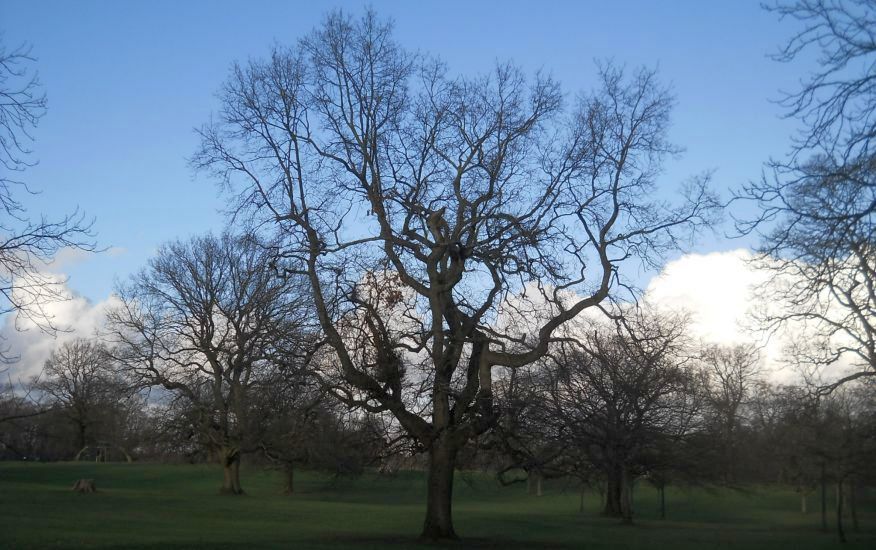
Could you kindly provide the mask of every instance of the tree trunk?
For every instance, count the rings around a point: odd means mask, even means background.
[[[806,515],[807,511],[807,496],[805,493],[801,492],[801,513]]]
[[[853,530],[857,532],[859,529],[859,525],[857,513],[857,500],[856,496],[857,492],[857,485],[855,481],[851,481],[849,485],[849,499],[848,503],[852,521]]]
[[[822,528],[823,532],[828,530],[827,516],[826,475],[826,467],[823,461],[821,464],[821,506]]]
[[[224,478],[220,493],[230,495],[240,495],[244,493],[240,483],[239,471],[240,461],[240,454],[238,449],[232,448],[223,448],[220,454],[223,467]]]
[[[606,482],[605,504],[603,512],[603,515],[611,517],[621,517],[621,504],[622,474],[619,467],[613,466],[609,470]]]
[[[87,427],[85,423],[81,422],[77,422],[77,447],[81,449],[86,447],[87,443],[86,434]]]
[[[292,495],[294,492],[294,465],[291,463],[287,463],[284,468],[285,478],[285,484],[283,493],[287,495]]]
[[[836,508],[837,532],[840,542],[845,543],[846,539],[843,526],[843,482],[841,479],[837,481],[836,488]]]
[[[527,472],[527,490],[528,494],[536,496],[542,496],[542,483],[543,477],[540,471],[536,469],[532,469]]]
[[[453,528],[452,519],[452,497],[455,463],[457,448],[443,436],[434,441],[429,452],[429,460],[427,494],[427,507],[426,516],[421,537],[429,540],[452,539],[458,538]]]
[[[579,512],[579,513],[583,513],[584,511],[585,490],[585,486],[583,485],[582,485],[580,493]]]
[[[120,446],[116,446],[123,455],[124,456],[127,463],[133,463],[133,458],[124,448]]]
[[[660,500],[660,519],[665,521],[666,517],[665,494],[665,483],[661,483],[659,486]]]
[[[627,524],[633,524],[633,506],[632,495],[633,485],[631,477],[625,467],[623,468],[621,478],[621,511],[622,523]]]

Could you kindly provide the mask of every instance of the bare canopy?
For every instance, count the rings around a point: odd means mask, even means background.
[[[293,48],[276,48],[269,58],[235,66],[220,93],[221,110],[201,131],[202,144],[193,164],[213,172],[235,197],[234,214],[279,236],[279,254],[309,279],[313,301],[332,361],[322,374],[332,392],[351,406],[389,412],[430,457],[425,538],[452,538],[451,497],[454,465],[459,448],[495,422],[491,375],[494,366],[520,367],[543,357],[561,325],[628,286],[619,269],[626,263],[656,264],[694,230],[710,223],[715,210],[706,175],[689,180],[677,205],[662,200],[656,182],[664,159],[680,151],[665,138],[673,99],[651,70],[624,71],[610,65],[600,66],[594,90],[565,105],[559,84],[541,73],[530,78],[512,64],[499,64],[488,75],[452,76],[441,61],[407,52],[392,38],[392,26],[369,11],[357,20],[337,11]],[[537,320],[536,337],[523,337],[512,327],[500,330],[500,311],[550,311]]]
[[[771,330],[790,324],[812,328],[807,338],[793,346],[792,355],[801,365],[821,367],[845,361],[853,368],[822,388],[828,391],[857,378],[876,375],[876,207],[876,159],[873,148],[876,131],[876,4],[870,0],[843,2],[832,0],[793,0],[779,2],[770,9],[798,24],[797,31],[774,58],[787,63],[809,54],[816,53],[819,68],[803,79],[797,89],[780,97],[788,117],[799,119],[802,128],[785,159],[769,161],[764,177],[748,185],[739,195],[760,207],[755,217],[737,221],[741,233],[762,232],[757,265],[770,273],[769,283],[762,288],[759,302],[779,305],[761,315],[764,326]]]
[[[38,77],[32,66],[35,61],[30,47],[23,45],[10,50],[3,44],[0,36],[0,297],[0,314],[12,312],[29,320],[41,329],[51,333],[58,329],[44,308],[49,303],[67,298],[60,281],[41,272],[43,265],[51,261],[59,250],[66,247],[93,251],[91,223],[77,210],[59,219],[51,220],[43,216],[34,217],[28,214],[21,200],[21,193],[34,193],[21,178],[22,172],[36,164],[31,147],[33,132],[46,111],[46,97]],[[7,349],[0,349],[0,359],[8,359],[12,356]]]
[[[220,460],[224,471],[223,494],[240,494],[239,466],[242,454],[257,450],[263,425],[260,389],[278,383],[292,359],[291,346],[298,342],[296,337],[303,321],[300,293],[295,291],[295,281],[275,278],[268,265],[271,256],[260,242],[248,235],[237,236],[226,233],[219,237],[209,235],[186,242],[174,242],[163,246],[147,267],[118,289],[119,304],[107,312],[108,339],[114,344],[110,350],[122,370],[140,387],[160,387],[190,411],[190,424],[199,443]]]

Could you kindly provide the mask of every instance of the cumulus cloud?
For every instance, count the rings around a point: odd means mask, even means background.
[[[49,273],[62,275],[69,271],[70,267],[83,263],[93,258],[98,254],[102,254],[112,258],[118,257],[124,255],[128,250],[123,247],[113,246],[98,252],[90,251],[72,247],[64,247],[57,251],[52,260],[40,266],[40,272]]]
[[[42,366],[53,350],[64,342],[80,337],[92,337],[103,326],[106,310],[116,302],[114,295],[96,303],[76,294],[64,284],[62,275],[50,275],[59,281],[59,294],[65,299],[46,303],[42,307],[54,327],[60,329],[52,334],[40,329],[35,322],[22,316],[8,314],[3,318],[0,333],[4,339],[3,344],[8,350],[8,355],[18,358],[10,365],[7,373],[14,381],[25,380],[40,373]]]
[[[653,278],[647,288],[645,295],[647,301],[659,308],[688,312],[691,316],[690,335],[705,342],[722,345],[753,343],[762,346],[761,356],[768,379],[778,383],[793,383],[801,381],[801,373],[787,362],[787,348],[795,339],[806,338],[806,332],[816,328],[798,324],[787,326],[772,334],[765,334],[753,323],[752,314],[755,310],[773,307],[773,304],[759,303],[754,294],[754,288],[767,283],[768,275],[751,266],[752,253],[748,250],[739,249],[731,251],[702,254],[689,254],[667,264],[661,274]],[[846,373],[847,366],[842,361],[832,367],[825,378],[834,379]]]
[[[3,374],[3,383],[8,375],[14,382],[25,381],[35,375],[39,374],[45,361],[54,349],[66,341],[82,337],[94,337],[104,324],[106,311],[118,301],[112,294],[96,303],[80,295],[67,285],[67,274],[71,268],[95,258],[98,253],[71,247],[59,249],[50,262],[37,265],[35,271],[31,273],[30,291],[27,284],[17,279],[13,294],[21,294],[18,302],[27,304],[30,315],[10,313],[0,317],[0,343],[7,357],[15,359],[10,365],[0,365],[0,370]],[[122,247],[111,247],[99,253],[111,257],[119,257],[128,251]],[[33,284],[46,290],[33,291]],[[43,327],[50,327],[58,330],[46,331]]]
[[[747,261],[751,259],[751,252],[741,249],[731,251],[706,254],[690,254],[667,264],[662,272],[651,280],[646,291],[646,300],[660,307],[690,312],[693,322],[691,329],[695,336],[711,343],[730,345],[752,341],[752,334],[746,329],[748,316],[752,303],[752,289],[765,281],[765,276],[751,268]]]
[[[751,312],[757,307],[764,307],[754,301],[753,288],[765,282],[766,275],[754,269],[748,262],[752,257],[750,250],[738,249],[732,251],[703,254],[689,254],[667,264],[662,272],[651,280],[646,290],[645,300],[659,309],[688,312],[691,318],[690,330],[693,337],[708,343],[730,345],[753,342],[763,346],[762,358],[770,379],[776,382],[787,383],[799,381],[801,375],[782,361],[786,346],[793,336],[800,338],[799,327],[786,329],[768,339],[752,329]],[[20,356],[9,370],[13,378],[25,379],[37,374],[53,349],[65,341],[79,337],[91,337],[102,327],[107,310],[118,302],[114,295],[96,303],[88,300],[64,286],[62,291],[67,300],[47,304],[45,308],[55,326],[65,329],[53,335],[47,334],[29,320],[8,315],[2,321],[1,331],[10,354]],[[539,316],[535,311],[543,303],[538,292],[531,288],[525,299],[521,296],[511,297],[514,307],[504,303],[497,321],[498,328],[517,334],[538,325]],[[69,265],[83,259],[73,253],[60,257],[57,263]],[[601,316],[597,311],[590,311],[579,321],[586,324]],[[50,276],[62,281],[62,276],[53,270]],[[833,373],[837,375],[843,370],[840,364]]]

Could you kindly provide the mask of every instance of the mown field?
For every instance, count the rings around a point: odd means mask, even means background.
[[[436,547],[417,541],[423,513],[424,478],[420,472],[402,472],[392,477],[369,475],[353,480],[336,480],[320,475],[301,473],[295,496],[281,495],[279,473],[253,468],[243,470],[244,497],[219,496],[217,492],[221,474],[217,467],[180,465],[63,463],[43,464],[0,462],[0,546],[7,548],[384,548]],[[834,533],[821,533],[817,498],[811,497],[809,514],[799,513],[799,497],[791,490],[756,488],[745,490],[674,489],[667,492],[668,520],[658,520],[656,490],[642,483],[636,494],[636,526],[624,526],[598,515],[598,495],[587,494],[584,513],[579,513],[579,494],[556,483],[547,485],[545,497],[528,496],[523,485],[503,487],[483,474],[462,474],[455,489],[455,527],[463,540],[447,546],[462,548],[649,548],[693,549],[706,548],[876,548],[876,505],[873,490],[861,499],[859,514],[861,530],[855,533],[848,524],[849,544],[840,546]],[[73,494],[69,488],[78,478],[95,478],[99,493],[87,495]]]

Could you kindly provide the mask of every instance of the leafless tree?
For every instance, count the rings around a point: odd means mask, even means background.
[[[766,7],[783,18],[796,23],[795,32],[785,45],[772,57],[781,62],[791,62],[804,55],[817,52],[819,68],[802,79],[798,90],[784,94],[780,101],[788,110],[788,116],[798,118],[805,124],[794,144],[794,152],[805,153],[817,150],[846,161],[872,154],[870,141],[876,136],[876,120],[874,116],[876,84],[873,73],[872,56],[876,51],[876,4],[871,0],[782,0]]]
[[[98,343],[84,339],[77,339],[63,344],[53,351],[43,368],[43,372],[34,385],[43,394],[47,397],[46,404],[60,408],[64,414],[76,427],[76,449],[82,451],[89,443],[93,443],[93,427],[100,422],[112,402],[122,400],[127,392],[126,384],[113,372],[106,350]]]
[[[34,388],[26,384],[23,393],[20,389],[18,384],[14,384],[10,378],[9,382],[0,384],[0,449],[9,449],[17,456],[25,456],[17,442],[12,442],[16,439],[14,432],[18,431],[17,425],[31,421],[51,410],[39,402],[34,395]]]
[[[819,336],[796,348],[798,361],[823,367],[845,359],[855,370],[826,387],[828,391],[850,380],[876,374],[876,236],[876,180],[873,175],[876,161],[871,143],[876,133],[876,5],[871,0],[795,0],[776,4],[769,9],[796,23],[797,31],[775,57],[786,63],[811,53],[818,53],[819,68],[800,82],[800,88],[780,98],[788,117],[799,119],[803,128],[786,159],[769,161],[765,177],[747,186],[739,196],[759,205],[759,214],[752,219],[737,220],[741,233],[761,232],[762,239],[756,264],[772,274],[760,292],[763,301],[777,304],[760,316],[768,330],[790,325],[805,326]]]
[[[1,187],[0,202],[7,212],[21,210],[21,205],[12,194],[12,185],[22,185],[22,182],[13,179],[11,175],[35,164],[30,158],[32,153],[29,143],[33,141],[33,132],[46,110],[47,101],[37,74],[28,66],[36,60],[31,53],[31,47],[23,45],[10,51],[4,46],[0,46],[0,103],[0,163],[6,171],[0,178]]]
[[[684,335],[685,319],[649,313],[630,316],[615,329],[596,327],[553,353],[555,364],[552,394],[552,415],[579,461],[594,464],[606,480],[604,514],[619,517],[629,524],[633,520],[632,488],[635,480],[657,467],[656,460],[667,446],[676,445],[694,427],[701,410],[695,373],[686,366],[688,354]]]
[[[500,371],[494,378],[494,399],[501,413],[494,427],[481,444],[487,448],[499,453],[503,458],[498,469],[497,476],[500,482],[505,485],[525,480],[518,475],[521,470],[526,473],[528,493],[542,496],[542,483],[545,478],[564,476],[571,472],[562,465],[568,441],[553,419],[554,412],[550,404],[552,379],[543,360],[525,367],[509,369],[504,373]]]
[[[8,50],[0,39],[0,215],[0,292],[2,299],[0,314],[15,312],[37,325],[40,329],[52,332],[58,329],[45,308],[49,303],[68,298],[63,291],[63,282],[56,277],[47,276],[41,270],[61,248],[69,247],[91,251],[95,250],[91,230],[92,223],[78,210],[58,220],[49,220],[43,215],[35,219],[29,216],[16,192],[33,193],[19,177],[21,172],[35,164],[30,147],[33,137],[33,132],[46,110],[46,98],[39,80],[31,65],[35,60],[31,53],[31,48],[25,45]],[[15,356],[7,349],[0,352],[0,358],[11,359]]]
[[[718,460],[723,466],[724,483],[735,482],[735,467],[738,461],[737,451],[740,441],[743,418],[743,409],[751,396],[760,375],[760,355],[758,349],[751,345],[740,344],[732,346],[704,345],[699,354],[699,361],[707,378],[707,393],[716,439],[723,448]]]
[[[336,11],[295,47],[275,49],[269,58],[235,66],[220,94],[222,106],[214,121],[201,129],[202,145],[192,164],[215,174],[235,199],[233,212],[281,239],[280,253],[307,277],[334,371],[323,374],[333,393],[348,404],[373,412],[390,411],[400,427],[429,454],[427,509],[422,535],[430,539],[455,538],[451,512],[454,465],[461,447],[494,424],[498,414],[492,398],[493,367],[521,368],[545,356],[559,326],[630,286],[619,268],[628,264],[653,266],[698,228],[711,222],[715,210],[706,175],[689,180],[677,205],[656,190],[663,159],[680,151],[665,138],[673,99],[650,70],[626,71],[602,64],[594,88],[565,109],[559,85],[541,73],[530,80],[512,64],[499,64],[491,73],[473,77],[451,77],[443,63],[407,52],[393,40],[391,26],[369,10],[358,20]],[[499,320],[514,315],[539,325],[524,332]]]
[[[327,396],[312,378],[303,373],[297,377],[285,374],[259,393],[260,446],[264,456],[284,472],[284,494],[294,494],[294,474],[299,467],[328,472],[337,476],[349,476],[361,474],[366,466],[376,461],[380,455],[379,443],[381,434],[371,429],[367,416],[350,412],[341,403]]]
[[[200,441],[220,459],[224,473],[223,494],[242,494],[239,476],[241,454],[258,450],[258,422],[254,412],[259,410],[258,394],[263,385],[272,383],[281,371],[295,368],[296,338],[307,317],[294,278],[281,278],[270,268],[275,257],[271,250],[250,236],[235,236],[225,233],[221,237],[209,236],[163,246],[148,267],[117,290],[122,304],[107,313],[113,355],[129,375],[143,386],[161,388],[185,402]]]
[[[870,474],[876,450],[874,415],[876,403],[872,387],[859,383],[849,383],[835,390],[832,394],[801,402],[798,407],[804,410],[799,419],[810,434],[798,450],[820,464],[821,470],[823,528],[827,530],[826,497],[827,482],[834,481],[836,492],[836,530],[840,542],[846,542],[844,516],[851,512],[854,526],[857,530],[857,516],[854,499],[856,479]]]
[[[818,439],[818,434],[813,430],[810,416],[814,409],[814,401],[810,399],[804,387],[796,386],[774,386],[763,380],[755,385],[749,402],[750,444],[754,441],[758,448],[756,455],[758,469],[763,473],[763,479],[771,479],[792,484],[801,499],[801,512],[806,514],[808,510],[808,496],[817,489],[819,477],[819,460],[811,451]]]
[[[35,394],[33,385],[26,383],[15,383],[8,372],[0,374],[6,374],[7,382],[0,385],[0,395],[5,403],[5,407],[0,407],[0,424],[11,421],[38,416],[45,413],[48,409],[40,403]]]

